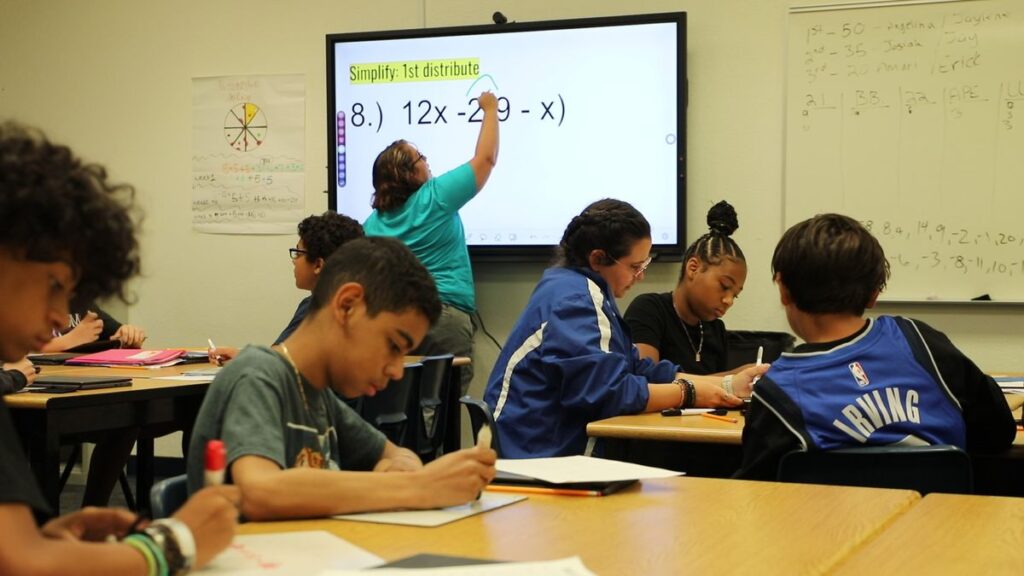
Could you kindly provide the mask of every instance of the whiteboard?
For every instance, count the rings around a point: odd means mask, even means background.
[[[884,246],[893,273],[884,299],[933,300],[966,300],[988,293],[995,300],[1024,300],[1024,47],[1024,3],[1019,0],[980,0],[955,2],[900,3],[797,9],[789,13],[787,71],[784,215],[787,227],[818,213],[839,211],[867,225]]]

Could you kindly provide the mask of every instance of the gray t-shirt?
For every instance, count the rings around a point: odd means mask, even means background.
[[[187,465],[189,493],[193,493],[203,486],[205,447],[210,439],[221,439],[226,445],[228,466],[241,456],[252,455],[264,457],[278,464],[281,468],[308,467],[359,471],[372,470],[382,455],[386,438],[328,390],[317,391],[302,377],[308,410],[300,394],[293,366],[278,352],[262,346],[249,346],[220,371],[208,390],[193,429]],[[232,481],[229,472],[224,481]]]

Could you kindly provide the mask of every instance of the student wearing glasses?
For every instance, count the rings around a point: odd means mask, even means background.
[[[722,377],[684,375],[673,362],[640,358],[614,301],[642,279],[651,260],[650,251],[652,245],[649,222],[633,207],[624,201],[605,199],[592,204],[570,222],[560,242],[557,264],[545,272],[501,352],[488,381],[484,399],[493,410],[504,458],[543,457],[582,454],[587,444],[586,426],[589,422],[618,415],[682,407],[739,406],[742,396],[749,396],[751,380],[766,371],[768,366],[750,367],[731,379],[732,393],[726,391]]]
[[[708,231],[689,246],[683,256],[683,264],[677,284],[672,292],[642,294],[635,298],[624,314],[641,357],[650,358],[655,361],[665,359],[679,365],[683,371],[696,374],[726,373],[728,350],[726,328],[722,318],[735,302],[744,286],[747,275],[747,266],[743,252],[731,236],[738,227],[738,219],[734,208],[724,200],[714,205],[707,214]]]
[[[405,140],[397,140],[379,154],[373,165],[373,211],[363,225],[367,236],[388,236],[397,238],[408,246],[434,277],[443,305],[442,316],[414,354],[427,355],[450,353],[460,356],[472,356],[475,327],[470,316],[475,312],[475,290],[463,225],[458,212],[484,187],[497,160],[499,144],[499,129],[496,98],[491,92],[483,92],[478,99],[483,116],[474,155],[469,161],[437,177],[433,176],[426,156]],[[472,378],[472,364],[462,369],[462,393],[466,391]]]
[[[298,224],[298,241],[296,247],[289,249],[289,256],[292,262],[295,286],[301,290],[312,292],[326,260],[331,254],[347,242],[364,236],[362,227],[356,220],[333,211],[327,211],[319,215],[310,215]],[[301,300],[288,324],[272,344],[277,345],[286,339],[298,326],[307,315],[312,295],[308,295]],[[211,361],[220,365],[232,360],[239,352],[239,348],[224,346],[209,349]]]

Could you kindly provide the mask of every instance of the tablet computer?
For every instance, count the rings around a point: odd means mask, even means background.
[[[131,378],[123,376],[83,376],[62,374],[64,375],[46,375],[37,377],[32,385],[33,391],[42,392],[49,392],[45,389],[76,390],[85,390],[103,388],[131,386]]]

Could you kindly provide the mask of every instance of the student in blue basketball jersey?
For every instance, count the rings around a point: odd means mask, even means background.
[[[799,223],[785,233],[774,251],[772,270],[791,329],[806,343],[775,361],[767,374],[756,384],[743,435],[743,464],[736,477],[774,480],[781,455],[793,450],[827,450],[868,445],[925,445],[948,444],[976,452],[1001,450],[1012,444],[1016,426],[998,386],[954,346],[944,334],[919,321],[888,315],[866,320],[862,313],[874,304],[890,272],[881,245],[861,224],[848,217],[827,213]]]
[[[474,155],[469,161],[437,177],[432,174],[426,155],[406,140],[395,141],[379,154],[373,165],[373,211],[364,224],[366,236],[388,236],[397,238],[407,245],[433,276],[443,305],[441,318],[413,354],[430,355],[450,353],[460,356],[472,356],[475,327],[470,316],[475,312],[475,294],[472,271],[459,210],[471,200],[485,185],[497,160],[499,144],[499,125],[497,117],[497,98],[490,92],[483,92],[478,99],[483,116]],[[462,368],[462,392],[465,393],[472,378],[472,364]]]

